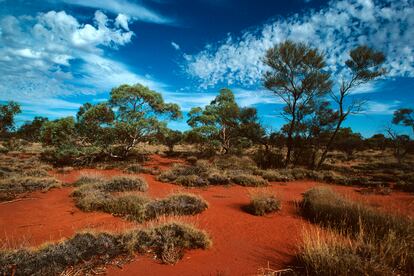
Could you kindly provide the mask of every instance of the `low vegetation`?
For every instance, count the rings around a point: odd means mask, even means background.
[[[258,216],[262,216],[266,214],[278,211],[281,209],[281,201],[273,194],[268,191],[260,191],[258,192],[254,192],[250,194],[250,203],[242,208],[246,211],[251,214]]]
[[[298,258],[305,267],[308,274],[313,275],[400,275],[404,274],[411,275],[414,271],[414,224],[410,219],[387,213],[383,213],[359,203],[353,202],[346,199],[326,188],[314,188],[305,193],[302,205],[302,214],[313,222],[317,223],[330,229],[332,233],[322,234],[309,233],[304,235],[304,242]]]
[[[186,224],[173,222],[146,229],[137,229],[118,234],[107,233],[103,232],[81,232],[68,239],[58,243],[51,243],[45,244],[37,248],[25,248],[14,250],[4,250],[0,251],[0,274],[5,275],[59,275],[68,268],[89,260],[98,265],[116,257],[132,254],[135,252],[146,254],[152,252],[160,262],[170,264],[175,263],[183,257],[185,250],[196,249],[206,249],[211,246],[211,241],[206,233]]]
[[[62,184],[48,174],[48,169],[51,168],[46,165],[42,164],[39,160],[34,157],[19,158],[19,157],[11,155],[5,155],[0,157],[0,201],[4,201],[11,200],[26,193],[39,190],[42,191],[47,191],[52,188],[58,187]]]
[[[144,179],[137,177],[116,177],[106,181],[99,178],[95,178],[81,177],[77,182],[78,188],[74,190],[72,194],[75,200],[76,206],[84,211],[101,211],[124,217],[131,220],[142,222],[153,219],[163,215],[192,215],[200,213],[208,208],[208,203],[200,197],[195,195],[182,193],[173,194],[163,199],[152,200],[143,195],[129,194],[113,195],[109,192],[139,191],[143,192],[147,190],[148,186]]]

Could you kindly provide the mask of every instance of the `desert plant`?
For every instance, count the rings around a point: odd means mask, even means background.
[[[173,222],[146,229],[137,229],[124,232],[119,234],[88,232],[77,233],[72,237],[61,242],[45,244],[37,248],[30,249],[26,248],[15,250],[0,250],[0,273],[3,275],[60,275],[64,270],[87,260],[92,261],[94,265],[102,264],[114,258],[124,254],[129,254],[135,251],[142,253],[147,253],[152,252],[160,260],[165,263],[173,263],[179,260],[183,255],[185,250],[192,249],[206,249],[211,246],[211,241],[207,234],[189,225]],[[176,255],[172,255],[171,247],[175,249]]]
[[[269,183],[267,181],[260,176],[245,174],[238,174],[240,175],[235,175],[231,177],[231,181],[235,183],[236,184],[243,186],[256,187],[265,186]]]
[[[260,192],[251,193],[250,196],[250,203],[244,207],[244,210],[251,214],[258,216],[262,216],[266,214],[274,212],[280,210],[281,206],[281,202],[280,201],[276,196],[271,193],[267,191],[263,192],[264,191],[258,191]]]
[[[116,176],[118,177],[114,177],[110,180],[103,183],[99,186],[99,188],[107,192],[119,192],[135,190],[144,192],[148,190],[148,184],[143,178],[135,176]]]

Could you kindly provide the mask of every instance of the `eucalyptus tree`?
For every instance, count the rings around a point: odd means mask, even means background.
[[[151,140],[159,132],[159,128],[164,126],[163,119],[177,119],[182,117],[180,109],[177,104],[165,103],[161,94],[141,84],[129,85],[125,84],[111,90],[110,94],[109,105],[114,111],[115,116],[113,124],[115,143],[118,147],[113,156],[126,157],[130,152],[139,142],[143,142]]]
[[[335,129],[332,131],[330,138],[323,151],[320,159],[317,165],[317,169],[322,165],[326,158],[327,153],[329,152],[342,125],[349,115],[358,113],[362,111],[365,101],[359,100],[355,97],[352,96],[352,91],[357,87],[363,84],[365,84],[385,74],[386,72],[382,66],[385,60],[385,57],[383,53],[372,49],[367,46],[359,46],[350,51],[350,58],[345,63],[348,70],[349,76],[348,78],[342,78],[339,88],[339,93],[331,92],[331,96],[338,106],[338,117]]]
[[[0,136],[2,136],[8,134],[9,132],[14,130],[15,126],[15,116],[20,113],[21,113],[21,108],[19,104],[13,101],[10,101],[5,104],[0,104]]]
[[[404,126],[411,127],[414,133],[414,110],[410,108],[402,108],[397,110],[396,110],[393,115],[392,123],[398,125],[400,124]]]
[[[278,96],[285,104],[282,114],[287,122],[284,128],[287,136],[286,143],[287,152],[285,158],[285,167],[289,166],[291,159],[291,155],[294,148],[294,132],[298,130],[304,118],[313,112],[312,106],[327,94],[332,89],[332,82],[330,79],[330,73],[324,71],[325,63],[323,55],[315,48],[312,48],[305,44],[286,41],[269,49],[266,53],[264,61],[268,68],[264,75],[264,86]]]
[[[252,130],[253,126],[256,126],[257,122],[256,112],[254,108],[243,108],[239,107],[231,90],[225,88],[220,90],[219,94],[208,105],[203,108],[199,107],[192,108],[188,114],[189,118],[187,122],[193,129],[186,135],[193,139],[201,142],[213,144],[217,142],[220,145],[223,152],[227,153],[233,149],[235,145],[239,143],[244,138],[249,139],[248,131]]]

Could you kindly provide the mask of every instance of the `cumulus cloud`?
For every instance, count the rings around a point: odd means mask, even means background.
[[[0,100],[14,100],[22,103],[26,114],[39,114],[57,117],[59,115],[73,114],[80,104],[63,101],[62,97],[83,94],[93,95],[105,92],[116,86],[124,83],[133,84],[138,82],[156,89],[163,89],[164,85],[147,77],[141,76],[135,73],[121,63],[106,57],[105,52],[108,48],[116,49],[130,42],[134,34],[128,27],[128,16],[119,14],[114,20],[110,19],[101,11],[96,11],[91,24],[82,22],[64,11],[50,11],[39,14],[35,17],[25,16],[6,16],[0,19]]]
[[[167,24],[172,23],[172,20],[161,15],[147,8],[141,4],[132,2],[125,0],[62,0],[66,3],[86,7],[101,9],[112,13],[119,14],[124,14],[129,16],[136,20],[155,23],[163,24]]]
[[[388,76],[414,76],[414,16],[414,0],[386,0],[382,1],[370,0],[357,0],[343,1],[331,1],[327,7],[320,10],[301,15],[296,15],[283,19],[277,19],[253,30],[246,31],[239,37],[229,36],[223,41],[217,44],[206,45],[204,50],[194,55],[184,55],[186,72],[199,80],[204,87],[214,86],[221,83],[248,86],[257,85],[261,81],[263,73],[266,69],[261,59],[268,48],[287,39],[308,43],[319,48],[326,54],[327,68],[339,74],[342,69],[341,65],[347,59],[349,50],[360,44],[366,44],[384,52],[387,57]]]

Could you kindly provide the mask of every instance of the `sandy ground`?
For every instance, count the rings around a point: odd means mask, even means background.
[[[175,265],[161,264],[149,257],[137,255],[133,262],[127,264],[122,268],[108,267],[108,275],[257,275],[258,269],[269,266],[274,269],[282,269],[292,264],[299,244],[302,231],[312,226],[299,216],[296,204],[302,197],[302,193],[314,186],[328,186],[347,196],[388,212],[395,212],[414,217],[414,195],[394,191],[391,195],[363,195],[357,192],[357,188],[322,184],[309,181],[298,181],[286,183],[273,183],[267,190],[275,192],[282,200],[282,210],[277,213],[262,217],[253,216],[244,212],[241,207],[249,202],[249,193],[254,189],[237,186],[214,186],[203,189],[187,189],[170,184],[158,182],[152,175],[141,175],[148,181],[150,197],[162,197],[177,191],[186,191],[200,195],[209,202],[210,208],[197,216],[174,218],[181,221],[191,223],[209,233],[213,241],[213,246],[207,250],[198,250],[187,252],[182,260]],[[5,247],[13,247],[21,245],[35,246],[48,241],[55,241],[72,235],[76,232],[85,229],[120,231],[140,225],[107,214],[95,212],[85,213],[76,208],[70,195],[73,188],[67,187],[53,190],[46,193],[36,192],[22,200],[0,205],[0,239]],[[84,169],[56,175],[61,181],[69,183],[74,181],[82,174],[98,174],[108,177],[120,174],[119,170],[103,170]],[[147,165],[165,168],[172,162],[179,162],[179,160],[171,160],[154,155]],[[171,218],[160,218],[161,223]]]

